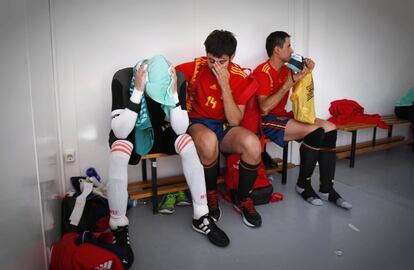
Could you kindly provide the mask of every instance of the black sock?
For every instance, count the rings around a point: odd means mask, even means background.
[[[239,175],[238,196],[238,200],[241,201],[245,200],[245,199],[249,194],[249,193],[253,188],[254,183],[255,183],[260,163],[258,164],[252,165],[245,162],[241,159],[240,158],[239,169]]]
[[[322,145],[322,149],[319,154],[319,158],[320,182],[320,192],[326,193],[330,192],[333,187],[333,181],[335,176],[336,160],[336,151],[337,129],[329,132],[325,133],[325,138]]]
[[[217,180],[219,172],[219,159],[218,157],[215,161],[208,165],[203,165],[204,169],[205,178],[206,184],[206,189],[209,190],[217,190]]]
[[[310,181],[306,181],[306,179],[310,179],[312,175],[318,159],[319,155],[319,151],[321,146],[324,139],[324,131],[321,127],[306,135],[300,148],[300,167],[298,180],[297,185],[302,188],[306,188],[306,185],[310,185]]]

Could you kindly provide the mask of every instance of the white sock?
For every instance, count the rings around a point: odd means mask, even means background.
[[[128,198],[128,193],[127,189],[128,181],[128,164],[133,147],[132,143],[126,140],[117,140],[112,144],[109,165],[109,174],[107,186],[107,192],[110,211],[110,218],[109,225],[113,231],[119,227],[128,225],[128,218],[126,217],[126,213]]]
[[[175,142],[175,146],[176,152],[180,155],[184,174],[192,196],[193,208],[193,218],[198,219],[202,216],[208,214],[209,210],[208,211],[205,180],[203,167],[200,161],[193,141],[190,135],[184,134],[178,137]]]

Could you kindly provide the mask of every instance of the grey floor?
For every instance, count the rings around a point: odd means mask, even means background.
[[[294,191],[294,185],[298,172],[297,168],[288,171],[288,185],[280,185],[280,175],[275,175],[274,186],[276,191],[282,192],[286,197],[283,202],[256,207],[262,216],[263,224],[260,228],[250,229],[242,223],[240,216],[233,211],[229,203],[222,202],[223,217],[218,224],[228,235],[231,241],[230,245],[225,248],[215,247],[202,235],[192,230],[191,225],[192,207],[180,207],[172,216],[152,215],[151,204],[141,205],[130,210],[130,230],[135,256],[135,262],[132,269],[193,269],[235,269],[239,270],[318,269],[365,269],[414,269],[414,154],[408,146],[403,146],[398,149],[358,156],[355,169],[348,168],[348,160],[337,160],[336,188],[342,196],[351,202],[354,207],[351,211],[342,210],[327,202],[321,207],[312,206],[302,200]],[[316,170],[313,183],[317,186],[318,174]]]

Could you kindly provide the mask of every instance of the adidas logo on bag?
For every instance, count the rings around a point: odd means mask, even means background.
[[[110,270],[112,266],[112,260],[110,260],[106,262],[97,267],[93,268],[96,270]]]

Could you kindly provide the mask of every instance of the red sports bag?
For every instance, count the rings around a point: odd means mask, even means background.
[[[51,270],[125,270],[125,269],[119,257],[112,251],[106,248],[105,245],[111,246],[112,238],[112,233],[98,234],[89,234],[87,237],[89,242],[85,242],[85,237],[81,236],[77,233],[68,233],[52,247],[51,256]]]

